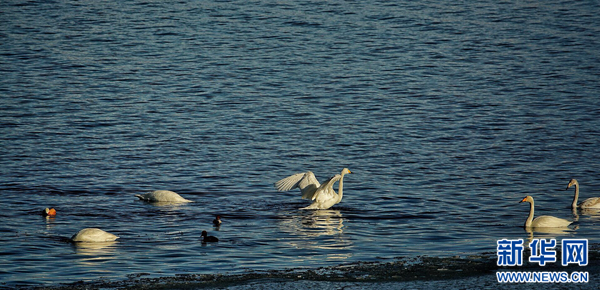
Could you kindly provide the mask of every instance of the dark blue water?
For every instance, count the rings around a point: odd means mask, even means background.
[[[326,266],[359,261],[384,261],[395,257],[423,255],[445,256],[495,251],[497,238],[532,238],[521,226],[530,207],[516,203],[527,194],[536,198],[536,213],[574,219],[569,206],[574,192],[564,190],[571,177],[580,180],[582,199],[600,195],[600,15],[598,1],[394,1],[175,1],[7,1],[0,2],[0,219],[0,282],[4,285],[45,285],[95,279],[124,279],[129,274],[146,273],[151,277],[190,273],[217,273]],[[275,180],[311,169],[322,182],[345,167],[354,172],[345,178],[343,202],[326,211],[301,211],[300,191],[279,193],[272,187]],[[548,233],[534,233],[534,237],[577,237],[600,243],[600,214],[580,212],[577,229]],[[98,227],[122,237],[114,245],[76,246],[63,241],[84,227]],[[195,203],[175,206],[158,206],[137,201],[133,195],[156,189],[174,190]],[[203,245],[199,242],[202,229],[222,239],[218,244]],[[58,217],[46,220],[36,214],[49,205],[58,209]],[[218,231],[210,224],[215,214],[223,215],[223,225]]]

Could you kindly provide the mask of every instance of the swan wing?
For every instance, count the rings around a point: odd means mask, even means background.
[[[308,172],[295,174],[280,180],[275,183],[275,187],[276,187],[278,191],[288,191],[297,188],[301,190],[303,200],[313,196],[315,191],[321,186],[315,176],[313,172],[309,171]]]
[[[119,238],[118,236],[112,234],[97,228],[87,228],[80,231],[73,236],[72,239],[73,242],[102,242],[113,241]]]
[[[142,195],[134,195],[137,197],[142,200],[149,202],[193,202],[182,197],[178,194],[172,191],[166,190],[157,190],[152,192],[146,193]]]
[[[338,194],[334,191],[333,186],[335,183],[341,179],[341,175],[338,174],[333,176],[326,181],[318,188],[310,199],[314,200],[318,203],[323,203],[338,198]]]
[[[581,203],[580,203],[579,207],[582,208],[596,208],[600,209],[600,197],[593,197],[595,198],[591,198],[587,199]]]
[[[536,218],[535,218],[532,223],[532,227],[566,227],[572,223],[573,222],[563,219],[552,216],[541,216]]]

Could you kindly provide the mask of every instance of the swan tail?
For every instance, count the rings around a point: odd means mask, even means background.
[[[299,209],[304,210],[312,210],[317,209],[319,208],[312,205],[309,205],[309,206],[301,208]]]
[[[302,210],[315,210],[328,209],[332,206],[326,207],[325,207],[317,202],[315,202],[310,205],[306,207],[300,208]]]

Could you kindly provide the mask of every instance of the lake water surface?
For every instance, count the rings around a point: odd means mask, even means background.
[[[596,1],[235,1],[6,1],[0,2],[0,219],[0,286],[49,285],[96,279],[125,279],[128,275],[146,273],[149,278],[190,273],[239,273],[244,271],[315,267],[425,255],[448,256],[495,251],[498,238],[532,238],[522,227],[530,207],[517,203],[528,194],[536,199],[536,215],[548,214],[574,220],[570,207],[574,191],[564,191],[571,177],[580,180],[582,199],[600,195],[600,4]],[[277,193],[272,183],[291,174],[311,170],[321,182],[346,167],[354,173],[345,176],[344,200],[329,210],[304,212],[299,190]],[[600,214],[580,211],[576,229],[533,235],[537,238],[588,238],[592,244],[600,242]],[[98,227],[122,237],[115,244],[79,246],[63,241],[84,227]],[[138,201],[133,195],[157,189],[173,190],[195,203],[161,206]],[[200,244],[202,229],[222,240],[216,244]],[[58,209],[58,217],[48,220],[37,214],[46,206]],[[217,230],[210,223],[216,214],[222,215],[223,225]]]

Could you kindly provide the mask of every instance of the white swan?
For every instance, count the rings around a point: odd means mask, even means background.
[[[109,233],[97,228],[86,228],[79,231],[79,232],[72,236],[71,240],[74,242],[107,242],[114,241],[120,237],[113,234]]]
[[[303,199],[315,200],[312,204],[302,209],[327,209],[340,202],[343,196],[343,176],[352,172],[348,169],[344,168],[341,173],[330,178],[321,185],[311,171],[295,174],[276,182],[275,185],[278,191],[287,191],[296,188],[300,188]],[[334,191],[333,186],[336,181],[339,181],[339,194]]]
[[[575,179],[571,179],[566,189],[567,191],[571,186],[575,186],[575,195],[571,206],[574,209],[578,207],[582,209],[600,209],[600,197],[597,197],[589,198],[584,201],[578,205],[577,204],[578,199],[579,195],[579,184],[577,180]]]
[[[190,200],[188,200],[182,197],[178,194],[172,191],[164,190],[159,190],[151,192],[141,195],[134,195],[143,201],[152,202],[170,202],[174,203],[193,202]]]
[[[531,228],[562,227],[566,227],[573,222],[563,219],[551,216],[541,216],[533,219],[534,213],[534,201],[532,196],[527,196],[521,200],[520,203],[525,202],[530,202],[530,210],[528,218],[526,220],[524,227],[527,228]]]

